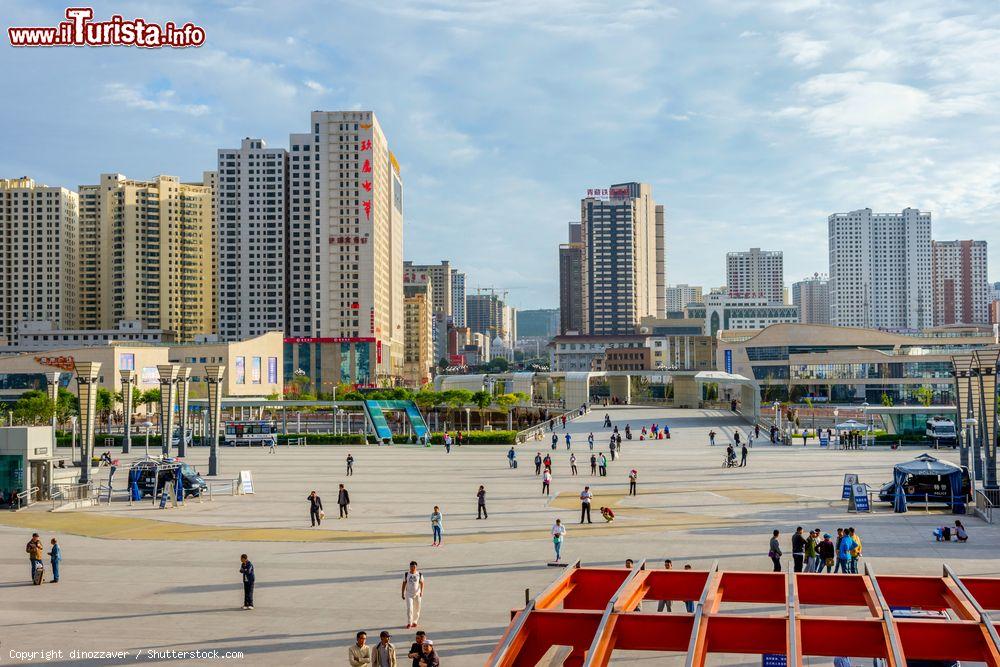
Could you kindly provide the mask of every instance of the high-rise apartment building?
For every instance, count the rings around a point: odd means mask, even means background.
[[[650,316],[663,317],[665,305],[664,236],[664,209],[653,200],[651,185],[632,182],[613,185],[608,190],[608,197],[590,196],[581,200],[581,236],[584,247],[582,273],[585,314],[584,320],[591,335],[626,335],[634,332],[642,317]]]
[[[583,243],[576,242],[559,245],[560,308],[560,320],[559,333],[564,334],[571,331],[582,333],[586,330],[585,312],[584,302],[585,298],[583,272],[585,247]]]
[[[685,284],[679,284],[675,286],[667,287],[665,291],[665,310],[668,312],[679,312],[684,310],[688,303],[704,303],[703,288],[700,286],[693,286]]]
[[[985,324],[989,322],[988,307],[991,289],[988,283],[987,241],[960,240],[956,241],[932,241],[932,282],[935,326],[955,324]]]
[[[432,369],[436,362],[433,337],[433,311],[432,284],[426,275],[408,273],[404,280],[404,366],[403,377],[409,386],[419,387],[431,381]]]
[[[505,315],[506,305],[500,297],[494,293],[486,292],[484,293],[471,294],[467,296],[466,313],[468,327],[472,333],[478,333],[484,335],[487,339],[492,341],[498,335],[504,338],[504,328],[505,322],[509,315]]]
[[[727,253],[727,294],[733,298],[743,298],[766,299],[769,303],[781,304],[785,302],[783,292],[783,253],[779,251],[763,251],[759,248],[752,248],[748,251],[732,252]]]
[[[76,282],[78,261],[78,194],[63,188],[37,184],[29,177],[13,179],[0,179],[0,344],[11,344],[22,321],[47,320],[68,328],[77,326],[78,315]]]
[[[270,331],[285,331],[285,258],[290,254],[286,248],[287,180],[288,152],[281,148],[269,148],[262,139],[244,138],[239,148],[218,150],[217,186],[215,194],[218,271],[217,276],[217,330],[221,340],[234,341],[258,336]]]
[[[873,213],[871,208],[833,214],[828,217],[830,310],[831,325],[914,330],[931,327],[933,320],[931,261],[931,213],[907,207],[901,213]]]
[[[452,296],[451,300],[452,310],[452,318],[453,326],[458,327],[466,327],[466,274],[455,269],[451,269],[451,288]]]
[[[415,264],[411,261],[404,261],[404,275],[415,274],[425,276],[429,279],[431,287],[434,318],[433,337],[435,358],[440,359],[447,356],[447,334],[449,321],[453,317],[452,313],[453,307],[452,299],[453,295],[452,272],[449,262],[445,260],[438,264]]]
[[[402,180],[399,165],[373,111],[314,111],[311,116],[311,134],[291,134],[289,155],[288,294],[286,325],[290,338],[285,357],[288,371],[305,373],[319,392],[328,393],[338,382],[372,384],[378,379],[403,376],[403,221]]]
[[[811,278],[793,283],[791,287],[792,304],[798,308],[800,322],[806,324],[830,324],[830,310],[829,283],[827,279],[815,273]]]
[[[175,332],[179,340],[191,340],[196,334],[213,334],[214,288],[213,261],[213,188],[210,174],[204,174],[202,183],[182,183],[177,177],[161,175],[149,181],[129,179],[120,174],[101,174],[99,185],[80,185],[78,289],[79,329],[113,329],[122,320],[140,320],[149,328]]]

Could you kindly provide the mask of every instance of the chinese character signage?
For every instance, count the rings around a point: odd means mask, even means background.
[[[361,181],[358,196],[366,221],[371,221],[372,194],[373,184],[372,178],[373,145],[372,138],[368,137],[360,140],[359,148],[360,176]],[[364,128],[373,136],[371,132],[371,124]]]

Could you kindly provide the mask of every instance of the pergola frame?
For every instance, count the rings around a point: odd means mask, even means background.
[[[703,667],[710,654],[784,655],[789,666],[802,667],[804,656],[884,658],[889,667],[904,667],[908,660],[958,660],[983,662],[991,667],[1000,667],[1000,640],[987,610],[1000,610],[1000,578],[961,578],[946,564],[941,577],[889,575],[877,577],[869,564],[862,575],[720,571],[715,564],[708,570],[645,570],[645,561],[634,569],[567,567],[556,581],[520,610],[512,611],[513,620],[486,663],[491,667],[522,667],[534,665],[554,646],[570,647],[561,664],[567,667],[602,667],[608,664],[615,650],[672,652],[686,655],[686,667]],[[643,600],[695,600],[693,613],[656,613],[635,611]],[[811,614],[803,605],[867,608],[867,618]],[[949,619],[894,618],[890,609],[902,607],[949,611]],[[721,609],[723,602],[766,605],[759,613],[745,608],[736,613]]]

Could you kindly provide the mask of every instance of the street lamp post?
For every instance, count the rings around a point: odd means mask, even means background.
[[[775,400],[772,405],[774,409],[775,413],[775,426],[779,439],[781,436],[780,413],[780,408],[781,404],[779,401]]]
[[[976,481],[982,479],[982,471],[981,448],[977,447],[975,443],[976,437],[975,430],[978,423],[977,419],[973,417],[962,419],[962,426],[965,431],[967,446],[972,446],[972,474],[970,474],[972,496],[975,497],[976,487]]]
[[[152,421],[147,421],[142,424],[145,430],[145,458],[149,459],[149,446],[150,436],[153,425]]]

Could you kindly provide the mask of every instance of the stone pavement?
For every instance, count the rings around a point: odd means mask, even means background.
[[[726,412],[615,407],[609,411],[620,428],[630,422],[637,439],[641,424],[669,423],[671,440],[623,441],[623,458],[609,464],[608,477],[591,477],[586,434],[593,428],[596,451],[608,452],[601,408],[569,426],[580,475],[572,478],[562,434],[555,454],[552,496],[544,497],[531,460],[536,452],[551,453],[548,439],[517,446],[519,469],[508,469],[505,446],[464,446],[447,455],[441,447],[315,447],[222,450],[222,475],[233,477],[242,469],[252,469],[257,493],[159,511],[149,503],[128,507],[126,503],[74,512],[0,512],[0,664],[13,664],[8,651],[62,649],[64,655],[46,664],[119,664],[123,662],[71,658],[72,649],[131,651],[130,660],[142,649],[242,651],[242,664],[341,664],[357,630],[390,630],[401,653],[411,642],[399,593],[402,573],[410,559],[419,561],[428,583],[421,623],[440,649],[443,665],[481,665],[509,621],[509,610],[524,603],[525,588],[536,594],[555,577],[549,528],[558,516],[568,527],[563,559],[618,566],[628,557],[660,567],[664,557],[702,569],[717,559],[723,569],[768,570],[767,544],[771,529],[780,528],[785,546],[796,524],[832,532],[839,526],[855,525],[864,539],[865,554],[879,572],[936,574],[947,560],[962,574],[1000,575],[995,553],[1000,541],[997,530],[970,517],[971,541],[966,545],[934,543],[931,528],[954,518],[942,513],[895,515],[880,505],[872,515],[848,515],[840,494],[843,474],[851,471],[876,488],[891,477],[891,463],[913,457],[920,451],[827,451],[818,448],[755,446],[746,469],[722,469],[723,447],[708,447],[707,430],[728,434],[742,423]],[[60,539],[64,555],[60,584],[30,587],[24,545],[33,530]],[[249,554],[257,570],[256,611],[242,612],[239,561],[242,551]],[[310,528],[305,497],[314,488],[322,496],[328,517],[321,528]],[[592,525],[580,526],[577,495],[586,483],[596,492]],[[431,547],[429,514],[436,503],[444,513],[444,547]],[[352,496],[351,518],[337,520],[337,484],[344,482]],[[490,519],[477,521],[475,493],[480,483],[486,486]],[[639,472],[638,496],[627,497],[627,474],[634,466]],[[602,503],[616,508],[617,521],[605,525],[597,509]],[[206,470],[207,451],[196,447],[188,460]],[[356,458],[354,477],[344,477],[344,460],[349,450]],[[167,657],[141,658],[137,662],[168,662]],[[184,664],[209,664],[209,660],[187,659]]]

